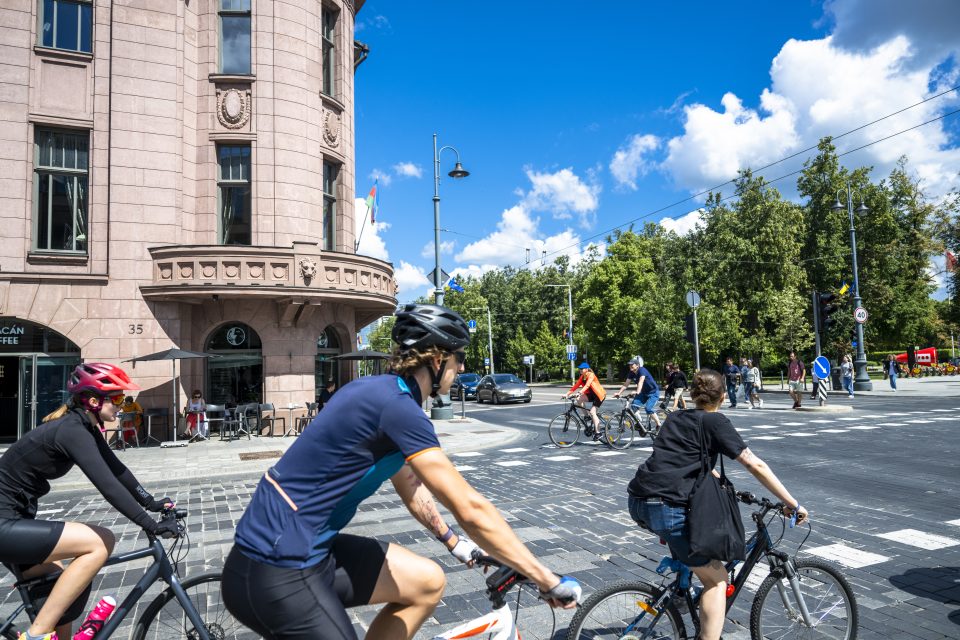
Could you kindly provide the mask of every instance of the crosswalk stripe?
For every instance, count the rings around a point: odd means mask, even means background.
[[[794,437],[812,437],[816,435],[815,433],[803,432],[790,432],[786,433],[786,435]]]
[[[754,425],[754,428],[765,429],[774,429],[779,427],[776,425]]]
[[[773,440],[782,439],[782,437],[780,436],[754,436],[749,439],[754,440]]]
[[[846,421],[858,421],[864,419],[861,417],[838,417],[837,420]],[[889,414],[892,415],[894,414]]]
[[[942,536],[927,533],[913,529],[902,529],[904,530],[895,531],[882,534],[875,534],[879,537],[903,544],[927,550],[935,550],[953,546],[960,544],[960,540]]]
[[[476,470],[476,467],[475,467],[468,465],[464,465],[462,466],[458,466],[456,467],[458,471],[462,472],[467,471],[471,471]]]
[[[788,426],[803,426],[804,424],[805,423],[797,422],[785,422],[781,425]]]
[[[462,457],[475,457],[482,456],[485,454],[478,452],[457,452],[452,454],[455,456]]]
[[[524,461],[515,460],[513,461],[499,461],[495,462],[496,465],[506,467],[526,466],[531,463]]]
[[[599,456],[608,456],[625,455],[625,452],[619,451],[599,451],[592,453],[592,455]]]
[[[540,420],[526,419],[524,420],[509,420],[508,423],[513,424],[531,426],[546,426],[549,422],[549,420]]]
[[[560,455],[562,456],[557,456],[545,457],[544,460],[551,461],[565,461],[576,460],[579,458],[575,456],[564,455]]]
[[[830,424],[834,421],[830,420],[818,419],[816,420],[811,420],[810,423],[823,424]]]
[[[955,520],[947,521],[946,524],[947,524],[960,527],[960,519]]]
[[[853,426],[849,427],[850,429],[859,430],[873,430],[881,428],[877,426],[858,425],[860,426]]]
[[[504,453],[515,453],[528,451],[528,449],[523,447],[514,447],[516,448],[501,449],[500,451]]]
[[[808,553],[832,561],[836,562],[849,568],[860,568],[884,562],[890,559],[889,557],[864,551],[838,543],[834,544],[810,548],[805,551]]]
[[[822,433],[846,433],[848,429],[823,429],[818,432]]]

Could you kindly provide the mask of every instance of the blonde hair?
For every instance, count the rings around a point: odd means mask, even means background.
[[[429,366],[434,358],[442,358],[446,356],[446,353],[438,347],[432,346],[422,350],[413,350],[415,349],[401,351],[399,347],[395,348],[389,362],[390,370],[402,376],[410,375],[420,368],[425,366]]]
[[[67,404],[62,404],[60,407],[43,418],[42,422],[46,423],[47,422],[58,419],[62,417],[68,413],[71,407]]]

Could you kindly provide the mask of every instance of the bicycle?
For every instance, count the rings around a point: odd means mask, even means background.
[[[528,587],[539,597],[539,590],[528,578],[491,557],[475,550],[473,557],[478,567],[497,568],[486,580],[486,595],[491,604],[492,611],[435,636],[431,640],[450,640],[484,636],[488,636],[490,640],[520,640],[521,636],[517,624],[520,608],[520,596],[524,587]],[[516,613],[512,612],[506,600],[507,593],[515,586],[518,587]],[[556,616],[550,608],[554,620],[553,627],[548,635],[537,636],[545,640],[553,638],[556,627]],[[535,637],[528,634],[524,638]]]
[[[855,597],[849,583],[834,565],[820,560],[798,559],[778,550],[770,535],[766,518],[771,511],[785,520],[783,503],[775,503],[747,492],[737,492],[740,501],[761,507],[751,515],[757,529],[747,542],[747,558],[737,572],[738,561],[725,563],[730,578],[727,588],[726,609],[730,610],[754,568],[761,559],[766,559],[771,572],[761,583],[752,602],[750,617],[750,638],[821,637],[853,640],[857,637],[858,611]],[[672,570],[677,576],[668,584],[656,585],[642,581],[623,581],[597,591],[587,599],[572,620],[568,630],[567,640],[671,638],[681,640],[688,637],[681,611],[689,614],[694,626],[694,637],[700,637],[700,623],[698,611],[700,593],[690,584],[691,570],[671,557],[665,557],[656,571],[662,575]]]
[[[258,636],[235,621],[220,600],[221,573],[215,572],[180,580],[178,564],[189,552],[189,541],[183,521],[188,514],[185,509],[171,509],[161,514],[160,521],[177,520],[183,533],[167,550],[157,537],[147,533],[149,544],[146,548],[111,556],[104,565],[109,566],[151,557],[154,562],[145,569],[143,575],[94,638],[100,640],[110,638],[154,582],[164,582],[169,586],[154,598],[139,617],[130,635],[133,640],[168,638],[186,638],[193,640],[253,639]],[[44,597],[61,574],[57,573],[26,579],[15,572],[17,581],[14,586],[22,601],[0,625],[0,638],[16,640],[20,632],[13,626],[17,618],[25,610],[32,624],[40,608],[35,601]]]
[[[598,412],[599,426],[595,433],[591,417],[588,410],[576,404],[575,398],[570,398],[568,408],[562,413],[552,419],[548,426],[548,435],[552,443],[561,448],[571,447],[579,440],[581,428],[585,431],[587,435],[604,442],[611,448],[619,449],[626,448],[629,443],[620,447],[619,442],[620,433],[609,430],[605,412]]]
[[[634,407],[631,401],[637,394],[628,394],[627,396],[617,398],[621,404],[620,411],[612,416],[610,420],[610,429],[623,434],[631,433],[630,438],[632,442],[634,432],[639,433],[641,437],[649,436],[653,441],[657,438],[663,423],[666,419],[666,414],[661,405],[654,414],[646,414],[643,418],[639,415],[638,407]],[[660,420],[659,424],[653,419],[655,414]]]

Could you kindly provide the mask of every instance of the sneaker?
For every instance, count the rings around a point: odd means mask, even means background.
[[[759,401],[759,407],[762,408],[763,408],[764,404],[764,402],[761,398]]]
[[[40,636],[34,636],[35,638],[39,638],[39,640],[58,640],[58,635],[54,632]],[[26,632],[20,632],[18,639],[21,640],[26,640],[27,636]]]
[[[854,395],[853,394],[849,394],[851,395],[848,395],[849,400],[850,399],[854,399]]]

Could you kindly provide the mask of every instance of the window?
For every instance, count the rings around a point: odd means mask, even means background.
[[[333,251],[336,247],[336,215],[337,209],[336,204],[337,198],[336,194],[337,180],[339,172],[339,166],[335,163],[324,161],[323,166],[323,249]]]
[[[251,73],[251,7],[250,0],[220,0],[219,18],[220,22],[220,73],[246,75]]]
[[[252,244],[251,227],[250,150],[249,145],[220,145],[218,149],[219,161],[219,177],[218,181],[219,201],[219,243],[223,245],[248,245]]]
[[[41,46],[88,53],[92,53],[92,0],[41,0],[39,10],[40,34],[40,42]]]
[[[329,96],[335,96],[335,64],[336,52],[335,45],[336,25],[339,11],[324,5],[321,10],[322,32],[321,36],[322,42],[322,92]]]
[[[89,132],[37,129],[35,134],[34,225],[34,249],[43,251],[87,252],[87,222],[88,158]]]

